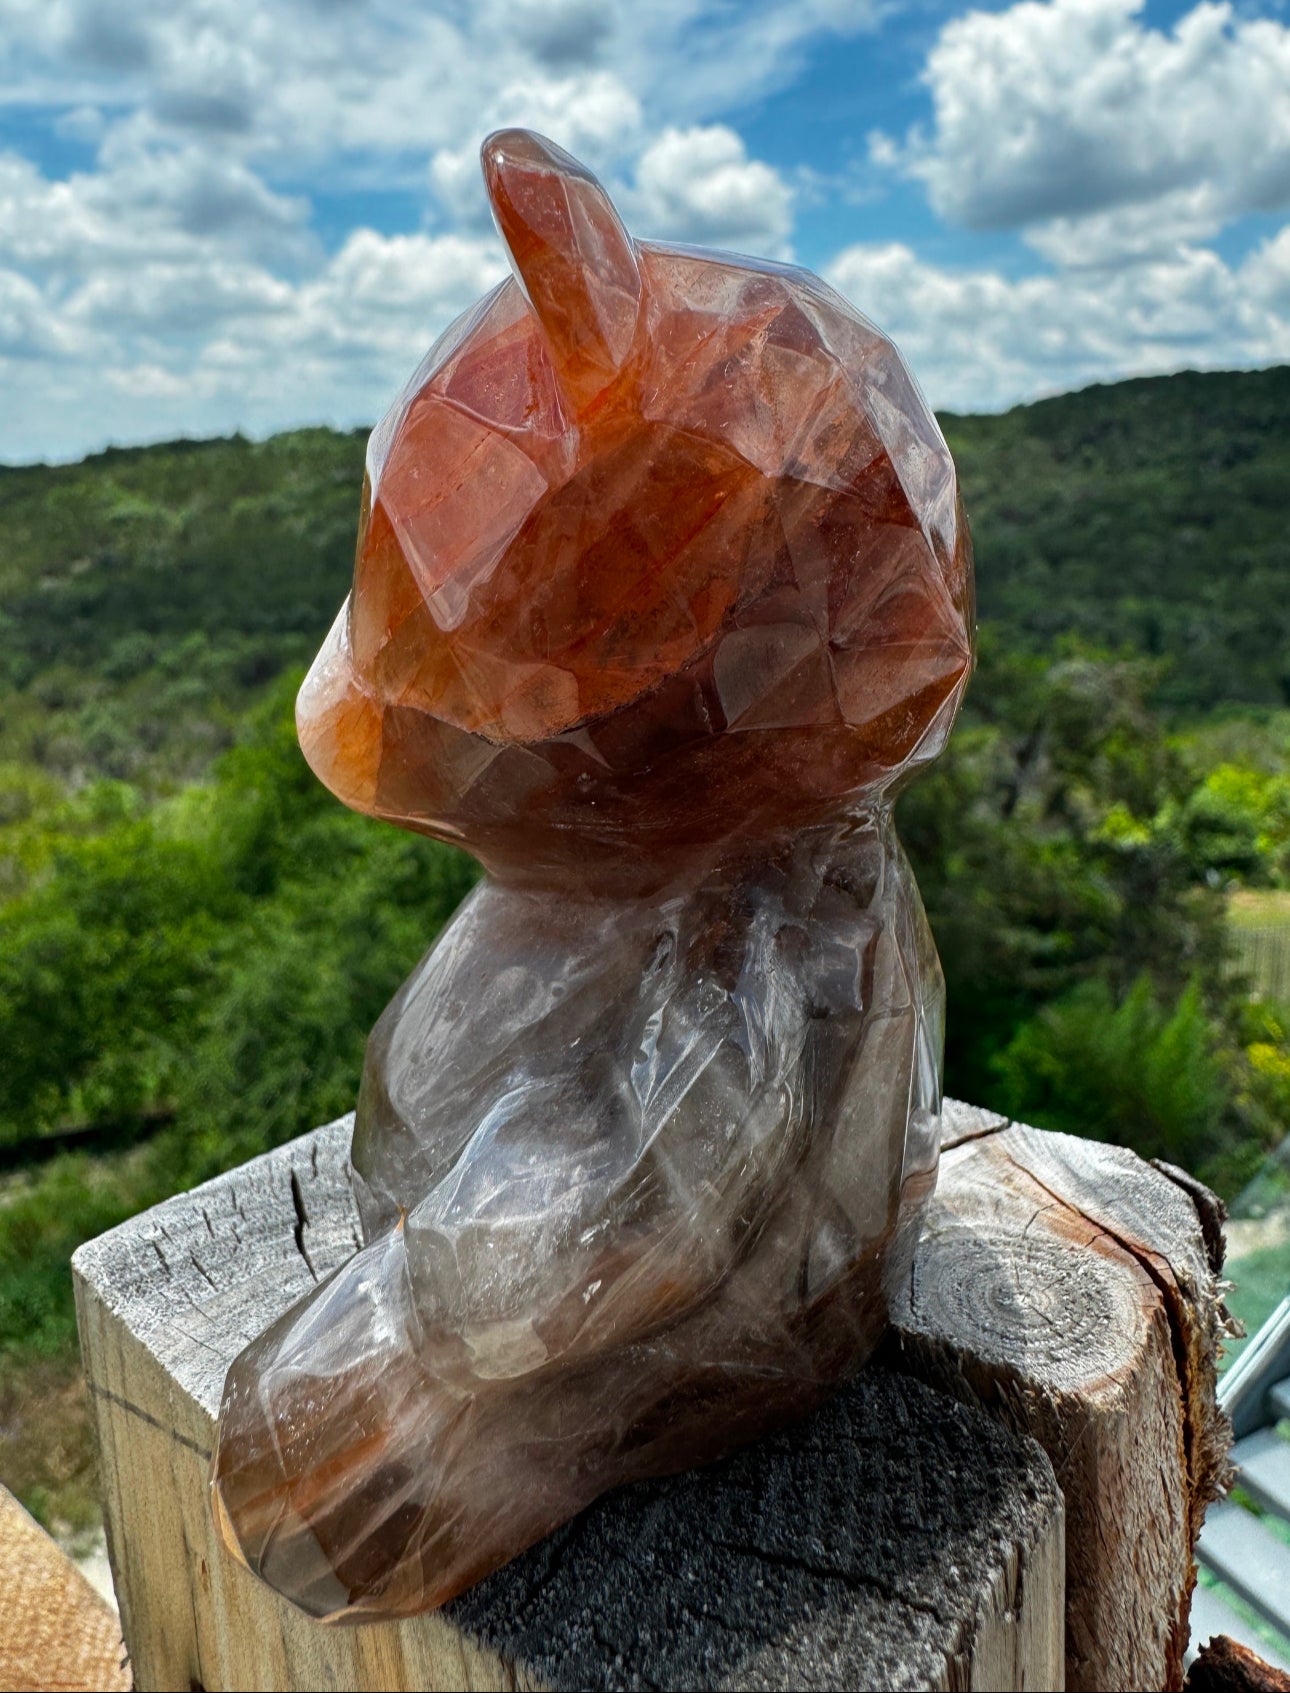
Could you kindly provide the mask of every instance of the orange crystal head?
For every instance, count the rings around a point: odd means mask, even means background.
[[[944,747],[973,661],[971,557],[951,456],[894,346],[825,284],[797,268],[632,241],[596,178],[541,136],[506,130],[484,143],[484,180],[516,273],[442,336],[370,442],[353,590],[299,695],[300,742],[319,777],[351,807],[470,848],[490,873],[382,1015],[369,1042],[352,1152],[365,1247],[247,1348],[228,1372],[213,1479],[224,1538],[252,1569],[312,1614],[341,1619],[406,1615],[441,1604],[618,1483],[707,1460],[809,1408],[872,1351],[911,1250],[936,1167],[943,986],[926,919],[889,817],[896,786]]]
[[[351,806],[466,845],[501,879],[544,884],[565,874],[634,892],[721,859],[733,838],[756,841],[849,811],[943,747],[971,661],[970,551],[947,447],[893,346],[828,287],[803,271],[631,242],[600,185],[550,142],[506,131],[485,143],[485,177],[518,273],[445,334],[372,439],[354,589],[301,694],[301,744],[318,775]]]

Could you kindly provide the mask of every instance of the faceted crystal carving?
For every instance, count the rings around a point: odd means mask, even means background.
[[[313,1615],[348,1619],[411,1614],[440,1604],[618,1483],[702,1462],[806,1410],[866,1358],[881,1331],[935,1174],[943,991],[935,950],[889,814],[897,783],[943,748],[972,663],[971,555],[950,454],[893,345],[818,279],[792,268],[633,242],[596,179],[546,140],[510,130],[484,144],[484,178],[516,273],[444,336],[371,440],[353,590],[299,695],[300,742],[319,777],[355,808],[471,849],[489,874],[377,1023],[369,1043],[352,1158],[366,1246],[243,1352],[226,1384],[213,1483],[225,1539],[253,1570]]]

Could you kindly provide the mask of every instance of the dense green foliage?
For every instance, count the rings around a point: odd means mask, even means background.
[[[33,764],[75,783],[100,774],[136,782],[148,791],[204,772],[214,754],[232,744],[241,715],[264,685],[288,666],[308,663],[344,595],[351,569],[363,453],[363,437],[310,429],[256,444],[240,439],[110,451],[71,466],[0,469],[0,759]]]
[[[246,705],[284,667],[307,662],[340,603],[350,574],[363,448],[362,437],[308,429],[256,444],[240,438],[110,451],[70,466],[0,468],[0,760],[32,764],[78,784],[94,774],[126,779],[148,791],[199,775],[232,740]],[[1290,595],[1286,591],[1290,517],[1290,366],[1262,372],[1191,374],[1093,388],[998,416],[945,418],[976,536],[981,616],[1008,649],[1048,655],[1059,638],[1074,635],[1090,648],[1162,658],[1154,696],[1170,710],[1207,710],[1221,702],[1290,706]]]
[[[1290,1128],[1290,1104],[1256,1074],[1249,1049],[1260,1041],[1285,1051],[1282,1026],[1253,1018],[1244,982],[1229,969],[1226,905],[1234,876],[1271,880],[1281,859],[1246,853],[1277,824],[1276,785],[1290,774],[1290,712],[1242,724],[1250,752],[1271,768],[1272,814],[1216,811],[1212,787],[1229,747],[1203,731],[1171,732],[1147,701],[1157,666],[1140,660],[1004,656],[987,630],[974,699],[942,763],[901,800],[899,816],[945,965],[949,1003],[947,1085],[951,1091],[1042,1124],[1118,1140],[1187,1165],[1231,1192]],[[1169,1069],[1183,1046],[1188,1063]]]
[[[289,674],[248,722],[244,741],[220,759],[211,780],[147,808],[122,784],[101,783],[51,809],[28,853],[27,888],[5,912],[5,946],[0,961],[0,1047],[8,1058],[0,1111],[0,1146],[99,1121],[179,1118],[190,1140],[208,1129],[240,1140],[242,1156],[295,1131],[300,1121],[348,1110],[365,1035],[392,990],[473,881],[473,863],[452,849],[371,824],[335,804],[310,774],[295,744],[290,702],[298,676]]]
[[[290,697],[348,585],[362,448],[359,438],[309,430],[257,445],[239,439],[107,453],[75,466],[0,471],[0,1168],[0,1358],[66,1357],[73,1343],[67,1259],[75,1245],[138,1207],[349,1108],[368,1028],[474,877],[460,854],[348,814],[311,779],[294,744]],[[948,419],[976,532],[983,627],[981,670],[948,756],[900,800],[900,820],[943,954],[949,990],[948,1088],[1042,1123],[1113,1137],[1193,1167],[1231,1191],[1290,1126],[1290,1048],[1284,1014],[1250,1000],[1225,958],[1228,891],[1290,886],[1290,370],[1125,383],[992,418]],[[86,1129],[118,1149],[45,1155]]]
[[[978,546],[980,616],[1007,634],[1010,644],[1046,653],[1060,636],[1169,660],[1157,697],[1172,709],[1208,709],[1230,700],[1282,707],[1290,703],[1290,593],[1286,593],[1290,496],[1290,366],[1249,373],[1190,373],[1092,388],[994,417],[947,418],[944,426],[957,460]]]
[[[164,1126],[144,1151],[121,1157],[118,1217],[142,1201],[214,1173],[351,1106],[367,1031],[410,964],[426,949],[475,877],[473,863],[451,849],[368,823],[334,804],[311,776],[295,748],[290,706],[296,678],[288,677],[253,718],[244,742],[221,759],[211,781],[147,809],[121,788],[94,789],[54,810],[25,892],[6,909],[0,969],[0,1047],[7,1059],[0,1113],[0,1143],[31,1142],[79,1124],[132,1119],[141,1130]],[[45,1285],[81,1232],[101,1228],[112,1201],[92,1181],[82,1199],[62,1160],[0,1212],[0,1349],[62,1346],[69,1338],[68,1311]]]

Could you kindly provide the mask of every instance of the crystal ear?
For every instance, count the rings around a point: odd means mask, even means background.
[[[577,411],[585,409],[618,375],[627,364],[635,336],[642,291],[636,248],[603,186],[587,169],[552,142],[528,130],[512,129],[493,132],[481,146],[484,178],[496,222],[518,280],[543,327],[561,385]]]

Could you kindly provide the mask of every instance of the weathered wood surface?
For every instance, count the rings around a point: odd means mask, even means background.
[[[1221,1300],[1222,1216],[1216,1200],[1181,1171],[1150,1165],[1123,1149],[1033,1129],[952,1103],[946,1110],[938,1187],[890,1348],[900,1367],[1036,1438],[1048,1453],[1065,1496],[1067,1523],[1067,1686],[1072,1689],[1180,1687],[1195,1574],[1193,1552],[1206,1506],[1223,1489],[1231,1431],[1216,1402],[1216,1367],[1225,1318]]]
[[[138,1687],[696,1687],[1043,1688],[1063,1685],[1064,1513],[1049,1461],[1035,1443],[905,1377],[874,1368],[806,1423],[706,1471],[616,1493],[440,1613],[398,1624],[329,1630],[299,1614],[235,1563],[217,1543],[206,1488],[212,1432],[226,1365],[245,1341],[354,1249],[356,1221],[345,1173],[349,1125],[342,1121],[161,1207],[81,1249],[75,1262],[82,1340],[100,1438],[112,1561]]]
[[[444,1615],[394,1627],[322,1634],[232,1564],[214,1542],[204,1471],[224,1372],[239,1347],[354,1248],[358,1229],[344,1169],[349,1125],[342,1121],[83,1247],[76,1260],[83,1343],[102,1441],[114,1565],[141,1686],[248,1684],[376,1686],[486,1684],[498,1676],[566,1684],[777,1684],[771,1639],[790,1635],[773,1571],[805,1570],[793,1538],[799,1509],[766,1512],[758,1565],[751,1542],[730,1534],[719,1572],[695,1550],[718,1509],[711,1497],[662,1544],[670,1519],[658,1499],[687,1499],[695,1478],[619,1496],[573,1530],[597,1548],[587,1567],[565,1546],[561,1568],[609,1571],[584,1615],[582,1647],[558,1585],[515,1592],[549,1553],[539,1549]],[[1180,1687],[1199,1524],[1226,1471],[1229,1431],[1215,1404],[1215,1367],[1221,1330],[1221,1217],[1212,1198],[1179,1172],[1150,1166],[1124,1150],[1033,1130],[963,1106],[947,1106],[941,1179],[886,1361],[1041,1443],[1066,1496],[1066,1684],[1077,1689]],[[877,1573],[872,1512],[897,1511],[908,1476],[920,1487],[937,1440],[929,1400],[918,1400],[889,1469],[848,1478],[850,1515],[815,1525],[821,1546],[849,1548],[837,1593],[879,1644],[894,1601],[889,1572]],[[964,1615],[987,1637],[979,1593],[957,1610],[938,1599],[918,1611],[919,1583],[907,1591],[902,1621],[949,1631],[907,1635],[907,1656],[858,1662],[858,1621],[845,1658],[819,1657],[814,1684],[1009,1685],[957,1662]],[[829,1416],[849,1418],[831,1436],[854,1446],[865,1417],[895,1414],[884,1394],[909,1392],[867,1376]],[[974,1497],[959,1449],[933,1491],[962,1530],[953,1496]],[[1020,1558],[1044,1563],[1042,1527],[1015,1518]],[[617,1565],[587,1524],[632,1524]],[[670,1620],[654,1638],[635,1612],[649,1594]],[[924,1648],[941,1652],[943,1675],[909,1679]],[[1013,1648],[1037,1616],[1033,1575]],[[743,1599],[746,1582],[763,1597],[761,1633]],[[540,1616],[537,1632],[510,1633],[510,1615]],[[625,1512],[650,1498],[649,1533]],[[935,1559],[918,1582],[936,1587]],[[671,1657],[658,1644],[681,1629]],[[788,1497],[767,1473],[758,1485]],[[805,1633],[794,1661],[801,1681]],[[653,1563],[632,1561],[649,1544]]]

